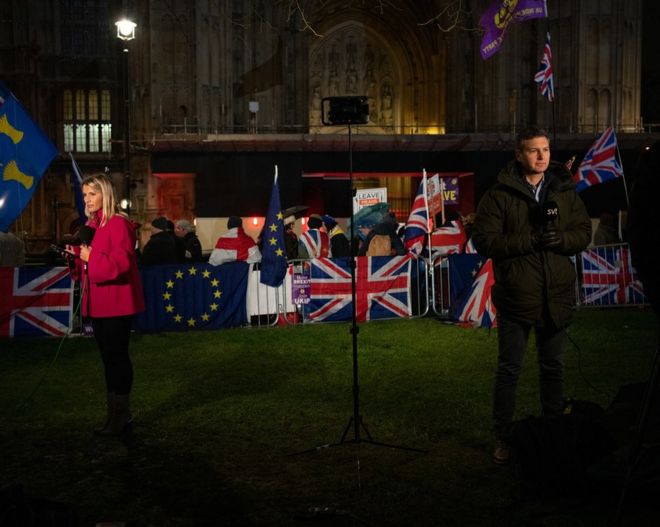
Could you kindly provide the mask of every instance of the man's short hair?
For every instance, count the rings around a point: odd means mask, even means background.
[[[521,150],[523,145],[523,141],[529,140],[538,137],[545,137],[550,143],[550,138],[546,130],[542,128],[536,127],[526,127],[517,134],[515,147],[517,151]]]
[[[242,227],[242,220],[240,217],[236,216],[230,216],[228,219],[227,224],[227,228],[230,229],[238,227]]]
[[[193,232],[194,229],[192,225],[188,220],[184,219],[181,219],[177,221],[175,225],[186,232]]]

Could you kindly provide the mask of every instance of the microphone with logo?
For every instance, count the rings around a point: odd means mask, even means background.
[[[541,244],[544,249],[554,249],[560,247],[562,242],[561,234],[559,228],[559,212],[557,203],[553,201],[545,201],[542,206],[542,224]]]

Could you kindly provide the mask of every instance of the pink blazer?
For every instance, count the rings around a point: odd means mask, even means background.
[[[78,269],[83,284],[82,309],[83,316],[90,316],[94,318],[111,317],[130,315],[143,311],[145,307],[144,296],[138,268],[135,250],[136,238],[136,225],[123,217],[115,214],[104,226],[97,226],[98,222],[91,221],[87,224],[97,229],[91,244],[90,258],[87,267],[87,276]]]

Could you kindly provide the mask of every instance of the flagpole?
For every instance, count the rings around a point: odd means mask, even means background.
[[[556,116],[555,105],[556,93],[554,89],[554,70],[551,74],[551,100],[550,100],[552,111],[552,121],[553,143],[553,148],[556,148]],[[549,22],[546,22],[546,37],[549,45],[550,41],[550,37]],[[550,63],[548,67],[553,67]]]
[[[426,215],[426,219],[427,225],[426,223],[427,239],[427,246],[429,249],[429,260],[430,258],[431,238],[430,219],[431,221],[428,203],[427,182],[427,173],[425,168],[423,168],[423,185],[424,199]]]
[[[277,182],[278,176],[278,166],[276,163],[274,166],[274,184],[278,183]]]
[[[619,162],[619,163],[621,167],[622,178],[624,183],[624,189],[626,201],[626,208],[629,208],[629,200],[627,188],[627,184],[625,176],[625,173],[623,169],[623,165],[618,145],[618,141],[616,141],[616,150]]]
[[[551,102],[552,108],[552,119],[553,139],[553,147],[556,147],[556,133],[555,106],[554,98],[553,96],[553,101]]]
[[[444,196],[444,190],[445,183],[444,185],[444,180],[441,176],[439,179],[440,183],[441,206],[441,225],[444,225],[445,221],[445,217]]]

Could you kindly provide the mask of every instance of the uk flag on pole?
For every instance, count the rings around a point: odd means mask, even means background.
[[[404,244],[407,249],[416,255],[420,254],[424,246],[425,237],[429,231],[429,220],[426,186],[426,172],[424,171],[423,177],[420,183],[417,194],[413,202],[412,208],[404,231]]]
[[[356,314],[358,322],[379,319],[384,319],[410,316],[410,264],[412,256],[409,254],[404,256],[390,257],[357,257],[355,273],[356,281]],[[312,321],[347,321],[352,319],[352,291],[350,265],[349,259],[333,259],[321,258],[310,260],[310,301],[305,307],[307,318]]]
[[[554,99],[554,81],[552,65],[552,57],[550,32],[546,33],[546,39],[543,56],[539,69],[534,78],[534,81],[538,84],[542,95],[547,98],[551,103]]]
[[[645,300],[641,284],[637,278],[631,264],[629,249],[625,243],[617,246],[597,247],[581,252],[582,268],[582,302],[591,305],[643,304]]]
[[[576,178],[577,180],[576,190],[580,192],[590,186],[623,176],[623,170],[617,158],[617,140],[613,127],[608,127],[592,146],[588,151],[578,169]]]
[[[453,220],[447,225],[433,231],[431,235],[431,243],[432,257],[435,258],[442,256],[446,256],[450,254],[463,253],[467,238],[463,224],[460,220]]]
[[[68,333],[71,325],[73,294],[72,281],[67,267],[38,268],[24,267],[17,268],[3,267],[0,271],[0,297],[2,301],[0,308],[0,338],[27,336],[61,336]]]

